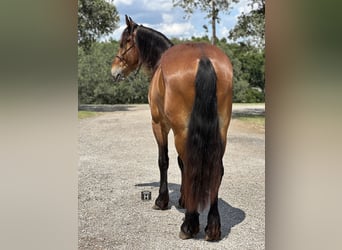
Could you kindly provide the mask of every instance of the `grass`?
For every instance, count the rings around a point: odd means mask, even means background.
[[[265,127],[265,115],[263,114],[243,114],[240,113],[233,115],[232,119],[237,119],[241,121],[245,122],[253,126],[260,127]],[[92,117],[96,116],[101,115],[101,112],[87,111],[78,111],[78,119],[83,119]]]
[[[238,103],[237,106],[241,106],[248,105],[252,106],[244,110],[240,110],[238,109],[232,114],[232,118],[235,119],[239,120],[245,123],[256,127],[260,127],[265,128],[265,111],[260,109],[260,108],[253,107],[253,105],[249,104],[242,104]]]
[[[90,111],[78,111],[78,119],[83,119],[96,116],[101,114],[102,113]]]
[[[265,116],[238,116],[240,117],[236,117],[236,119],[246,122],[259,127],[265,127]]]

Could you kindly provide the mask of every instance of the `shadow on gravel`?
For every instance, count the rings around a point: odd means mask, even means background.
[[[261,108],[246,108],[248,109],[238,110],[233,110],[232,114],[232,118],[247,117],[265,117],[265,109]]]
[[[222,232],[221,238],[227,238],[231,232],[231,228],[240,223],[245,219],[246,215],[244,211],[238,208],[233,207],[225,201],[219,197],[218,201],[218,205],[221,219],[221,234]],[[173,183],[168,183],[169,191],[169,199],[170,197],[169,206],[170,209],[173,205],[179,211],[185,215],[185,209],[179,208],[178,204],[178,200],[180,196],[180,185]],[[153,182],[151,183],[143,183],[137,184],[134,186],[141,187],[159,187],[159,182]],[[200,224],[205,227],[207,223],[207,210],[200,215]],[[204,234],[203,229],[196,237],[195,239],[204,238]],[[157,195],[158,194],[154,194],[152,199],[156,199]]]
[[[123,111],[127,111],[134,110],[135,106],[133,105],[89,105],[83,104],[78,106],[78,110],[80,111],[84,111],[103,112],[108,112]]]

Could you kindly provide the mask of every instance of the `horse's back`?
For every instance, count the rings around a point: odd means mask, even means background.
[[[160,63],[167,89],[168,88],[173,92],[179,94],[188,100],[193,100],[194,96],[194,84],[200,59],[204,57],[208,58],[214,67],[217,79],[217,87],[218,103],[220,103],[222,98],[229,99],[231,98],[232,90],[232,85],[233,71],[231,63],[229,59],[224,52],[215,46],[205,43],[188,43],[176,45],[167,50],[162,56]],[[192,102],[189,102],[190,106],[192,106]]]
[[[161,62],[161,66],[165,75],[173,76],[174,73],[177,72],[179,77],[179,73],[181,70],[185,77],[188,74],[192,74],[193,78],[197,71],[199,61],[202,57],[206,57],[210,60],[214,67],[218,80],[225,80],[222,84],[231,87],[232,83],[230,80],[233,74],[231,62],[224,52],[217,47],[206,43],[187,43],[176,45],[170,48],[162,55]]]

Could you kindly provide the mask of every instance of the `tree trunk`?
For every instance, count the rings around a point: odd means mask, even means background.
[[[216,5],[215,0],[212,0],[212,40],[211,42],[214,46],[216,43]]]

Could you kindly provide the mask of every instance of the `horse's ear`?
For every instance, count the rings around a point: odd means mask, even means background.
[[[129,17],[129,21],[132,28],[133,27],[136,25],[134,21],[133,21],[131,17]]]
[[[131,23],[131,20],[130,22],[131,18],[126,15],[125,14],[126,24],[128,27],[129,27]]]
[[[126,14],[126,23],[128,27],[129,31],[130,29],[130,34],[132,34],[134,30],[138,25],[137,25],[130,16],[129,18]]]

